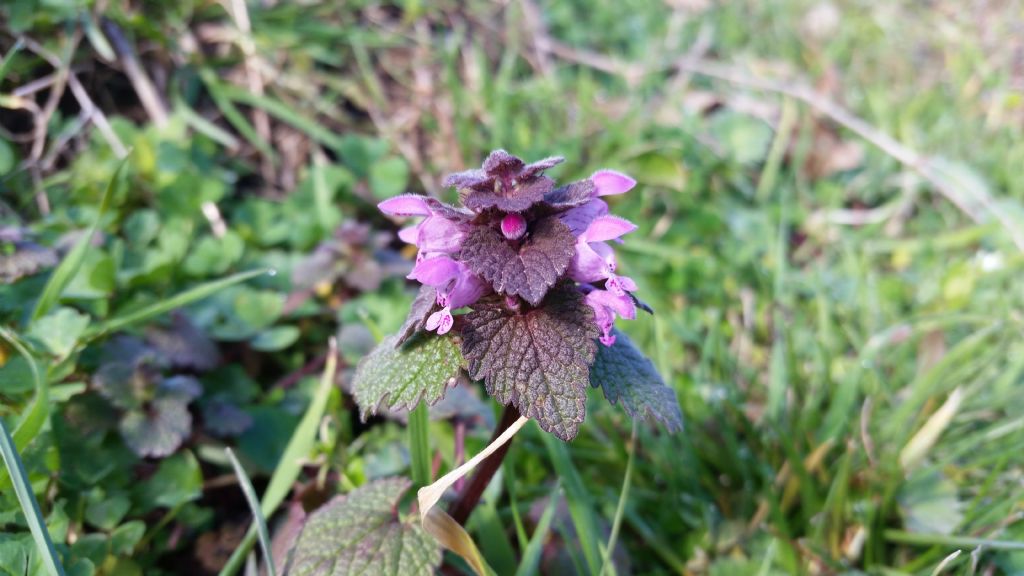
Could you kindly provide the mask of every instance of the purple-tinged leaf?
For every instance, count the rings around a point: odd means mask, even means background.
[[[466,239],[460,254],[462,261],[476,274],[491,284],[496,292],[508,295],[517,295],[534,305],[539,304],[550,288],[554,285],[567,269],[574,253],[575,240],[569,228],[555,218],[546,218],[534,223],[525,240],[517,249],[507,242],[501,232],[489,227],[476,227]]]
[[[192,418],[187,408],[188,400],[175,397],[157,398],[141,410],[133,410],[125,414],[119,424],[119,430],[127,445],[138,455],[144,457],[162,458],[174,453],[191,432]]]
[[[372,482],[357,489],[346,495],[337,496],[309,516],[289,557],[285,572],[289,576],[337,576],[360,575],[405,576],[432,575],[441,564],[442,552],[436,541],[422,530],[418,522],[400,519],[396,510],[403,494],[409,489],[411,481],[401,478],[390,478]]]
[[[216,368],[221,359],[217,346],[207,334],[195,326],[183,313],[173,313],[171,328],[152,328],[146,332],[146,339],[159,358],[170,367],[201,371],[207,371]]]
[[[535,204],[542,201],[546,195],[554,189],[554,181],[546,176],[541,176],[529,181],[518,184],[509,195],[493,190],[480,190],[474,191],[464,197],[463,202],[466,207],[477,212],[490,208],[494,208],[506,212],[523,212]]]
[[[386,338],[367,356],[360,362],[353,378],[352,388],[363,419],[376,412],[382,407],[412,409],[422,400],[428,404],[434,404],[444,396],[448,387],[455,384],[464,363],[456,337],[447,336],[424,335],[396,348],[397,336],[392,335]]]
[[[450,205],[433,198],[426,197],[425,201],[430,210],[433,214],[455,222],[468,222],[476,216],[474,214],[458,207]]]
[[[469,374],[474,379],[483,379],[489,394],[502,404],[513,404],[523,414],[536,420],[543,429],[564,440],[570,440],[575,436],[585,416],[585,404],[590,365],[594,358],[598,333],[592,311],[583,301],[582,295],[570,284],[564,284],[550,292],[542,306],[521,314],[506,309],[503,298],[494,298],[482,301],[464,319],[462,352],[469,363]]]
[[[558,156],[553,156],[537,161],[533,162],[527,165],[520,170],[517,177],[521,180],[528,180],[557,165],[564,162],[564,157]]]
[[[558,209],[567,209],[583,205],[595,198],[597,193],[594,183],[589,179],[584,179],[554,189],[545,196],[544,201],[553,208]]]
[[[228,437],[237,436],[245,432],[253,423],[252,416],[224,397],[218,397],[205,404],[202,411],[203,421],[206,430],[217,437]]]
[[[498,149],[491,152],[485,160],[482,166],[484,172],[491,176],[506,177],[514,177],[524,168],[525,164],[521,159],[513,155],[502,149]]]
[[[680,431],[683,427],[683,418],[674,390],[666,385],[650,360],[641,353],[624,333],[614,330],[615,343],[610,347],[599,346],[590,374],[590,381],[593,386],[602,388],[607,399],[613,404],[620,404],[632,418],[642,418],[659,421],[670,432]]]
[[[454,187],[461,190],[488,190],[493,189],[494,182],[494,178],[486,174],[483,170],[477,169],[450,174],[445,177],[442,184],[445,188]]]

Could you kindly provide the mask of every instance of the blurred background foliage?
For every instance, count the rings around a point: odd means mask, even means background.
[[[215,574],[249,526],[249,511],[222,448],[233,446],[261,492],[315,392],[330,336],[338,337],[343,366],[293,491],[270,525],[280,560],[306,511],[371,479],[409,473],[402,413],[362,423],[345,386],[352,367],[374,342],[400,325],[413,292],[403,279],[412,257],[392,237],[397,225],[376,212],[376,201],[407,190],[452,198],[439,184],[443,174],[473,166],[493,147],[529,158],[565,155],[555,177],[571,180],[604,166],[629,172],[641,185],[612,206],[641,227],[622,247],[621,265],[658,313],[623,327],[651,356],[677,392],[687,419],[686,431],[672,437],[642,426],[613,570],[621,574],[1024,574],[1024,343],[1021,338],[1024,174],[1024,9],[1018,1],[946,2],[627,0],[376,2],[14,0],[0,6],[0,282],[0,417],[13,433],[64,566],[72,574]],[[584,549],[605,543],[626,470],[631,420],[595,396],[579,438],[564,446],[526,427],[468,528],[497,572],[588,573]],[[495,417],[481,390],[458,387],[434,414],[431,443],[442,471],[453,465],[455,431],[466,430],[470,454],[484,446]],[[36,573],[41,563],[7,476],[0,491],[0,567],[12,574]],[[59,298],[43,306],[46,288],[78,244],[85,250]],[[529,539],[539,532],[541,557],[519,565]],[[548,525],[540,519],[552,498],[560,499]],[[447,574],[465,568],[449,558]]]

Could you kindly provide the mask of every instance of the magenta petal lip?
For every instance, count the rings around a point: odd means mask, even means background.
[[[636,180],[625,174],[614,170],[604,169],[594,173],[591,177],[597,191],[597,196],[615,195],[627,192],[633,188],[636,184]]]
[[[637,229],[636,225],[620,217],[605,215],[594,219],[587,228],[581,237],[584,241],[591,242],[601,242],[616,239]]]

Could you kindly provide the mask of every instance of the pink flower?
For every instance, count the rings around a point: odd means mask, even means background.
[[[451,329],[454,322],[452,310],[471,305],[487,293],[489,286],[469,270],[465,264],[443,255],[423,259],[418,262],[409,276],[425,285],[434,287],[437,291],[437,304],[443,308],[434,312],[428,318],[425,326],[427,330],[435,331],[439,334],[445,334]]]
[[[426,217],[418,224],[401,230],[398,235],[404,242],[415,245],[419,248],[418,260],[440,254],[452,254],[458,252],[470,227],[465,223],[452,220],[433,210],[424,196],[412,194],[404,194],[381,202],[378,206],[381,211],[391,216],[422,216]]]
[[[613,170],[604,169],[596,172],[589,178],[595,185],[597,196],[615,195],[624,193],[629,191],[636,185],[636,181],[627,175]]]
[[[591,288],[584,298],[585,302],[595,311],[595,321],[602,334],[599,341],[606,346],[614,345],[615,337],[611,333],[616,316],[631,320],[636,318],[636,306],[631,296],[625,292],[617,293],[610,290]]]
[[[616,240],[626,234],[635,230],[637,226],[626,220],[615,216],[605,215],[593,219],[584,231],[577,236],[577,242],[575,248],[575,254],[569,268],[569,277],[579,282],[593,282],[613,278],[616,265],[614,252],[606,242],[610,240]]]

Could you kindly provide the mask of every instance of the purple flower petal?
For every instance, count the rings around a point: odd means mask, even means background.
[[[608,213],[608,205],[602,200],[596,198],[584,204],[566,211],[559,215],[559,219],[570,228],[575,236],[581,236],[593,220]]]
[[[457,262],[446,256],[437,256],[439,257],[427,258],[417,263],[408,277],[418,281],[425,285],[436,287],[444,287],[454,278],[459,276],[461,269],[460,263]]]
[[[420,225],[418,238],[416,244],[423,253],[453,253],[458,251],[466,235],[466,227],[459,223],[448,220],[439,216],[430,216]]]
[[[401,229],[398,233],[398,237],[404,242],[413,245],[417,245],[420,231],[420,224]]]
[[[394,216],[427,216],[431,213],[424,196],[412,194],[404,194],[384,201],[378,204],[378,208],[386,214]]]
[[[597,218],[592,221],[580,238],[585,241],[590,242],[601,242],[616,239],[637,229],[637,226],[627,220],[615,216],[605,215]]]
[[[597,196],[615,195],[624,193],[629,191],[636,185],[636,181],[627,175],[617,171],[605,169],[596,172],[590,177],[597,189]]]
[[[448,295],[448,304],[451,308],[456,309],[476,303],[489,290],[489,285],[478,277],[467,270],[464,274],[457,278],[455,283]]]
[[[570,264],[568,273],[571,279],[580,282],[596,282],[605,279],[611,275],[607,262],[604,256],[595,251],[592,245],[581,242],[575,246],[576,251]]]

